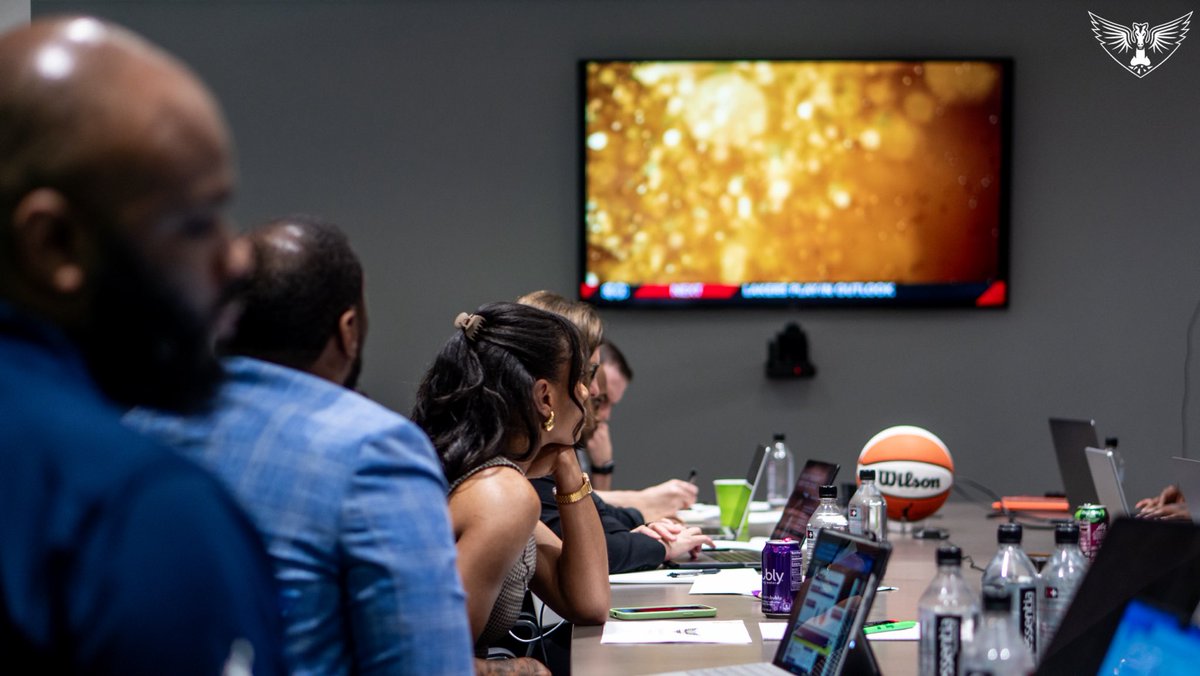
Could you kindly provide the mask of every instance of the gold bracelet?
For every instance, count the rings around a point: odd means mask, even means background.
[[[559,505],[566,505],[575,503],[581,501],[592,493],[592,488],[589,477],[587,473],[583,473],[582,478],[583,482],[581,487],[577,490],[566,495],[558,495],[557,485],[553,489],[555,500]]]

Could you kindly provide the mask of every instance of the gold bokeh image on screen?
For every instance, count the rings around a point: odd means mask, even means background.
[[[989,281],[1001,274],[1004,71],[998,62],[917,62],[845,61],[797,62],[626,61],[585,63],[585,169],[586,285],[616,281],[630,284],[881,281],[910,285]]]

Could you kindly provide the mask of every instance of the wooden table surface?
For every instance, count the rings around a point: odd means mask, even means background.
[[[612,593],[613,607],[689,603],[702,603],[716,607],[718,620],[744,620],[753,642],[747,645],[675,644],[636,645],[604,645],[600,643],[603,626],[574,627],[572,641],[572,673],[577,676],[642,674],[772,660],[779,641],[762,641],[758,623],[768,620],[761,613],[759,600],[753,597],[716,595],[689,596],[690,585],[670,585],[614,585]],[[918,600],[936,572],[935,551],[945,541],[913,539],[910,535],[891,533],[889,540],[894,548],[882,585],[898,587],[897,591],[877,593],[868,620],[916,620]],[[981,506],[966,502],[950,501],[925,524],[947,530],[950,536],[949,542],[959,546],[982,569],[996,551],[996,527],[1001,520],[988,517],[988,511]],[[917,673],[917,641],[873,641],[871,645],[885,676],[904,676]],[[1023,546],[1029,553],[1049,553],[1053,548],[1053,530],[1035,529],[1026,526]],[[964,562],[964,577],[978,592],[981,575]]]

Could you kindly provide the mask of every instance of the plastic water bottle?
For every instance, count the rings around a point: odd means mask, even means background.
[[[919,650],[919,673],[923,676],[959,676],[963,644],[973,639],[975,622],[980,610],[975,595],[961,574],[962,552],[957,546],[944,545],[937,550],[936,557],[938,571],[918,602],[918,617],[921,627]]]
[[[869,469],[859,470],[860,486],[848,504],[847,516],[849,531],[852,534],[870,537],[878,541],[885,541],[887,537],[887,506],[886,501],[875,483],[876,471]]]
[[[781,507],[785,506],[792,492],[794,480],[794,458],[785,443],[785,435],[781,433],[776,433],[772,444],[768,450],[766,466],[767,492],[767,501],[771,507]]]
[[[1055,634],[1086,572],[1087,561],[1079,547],[1080,534],[1078,524],[1073,522],[1057,524],[1055,531],[1056,550],[1046,564],[1041,575],[1043,587],[1040,603],[1040,648],[1042,655]]]
[[[982,620],[971,641],[965,643],[962,675],[967,676],[1025,676],[1033,672],[1034,664],[1032,657],[1014,623],[1012,610],[1013,598],[1004,589],[984,587]]]
[[[822,528],[829,528],[842,531],[848,531],[848,523],[846,517],[837,503],[837,490],[835,485],[824,485],[819,488],[820,503],[814,512],[807,525],[803,553],[802,567],[803,575],[807,574],[818,534]]]
[[[1038,606],[1040,580],[1033,564],[1020,546],[1023,533],[1022,525],[1015,523],[1003,523],[998,528],[999,550],[987,567],[982,579],[983,589],[997,589],[1012,597],[1011,613],[1014,624],[1030,655],[1039,655]]]

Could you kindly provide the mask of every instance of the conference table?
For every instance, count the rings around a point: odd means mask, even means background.
[[[762,613],[759,599],[750,596],[730,595],[689,595],[690,584],[612,585],[612,607],[700,603],[717,607],[716,620],[743,620],[753,641],[748,645],[712,644],[601,644],[604,626],[574,626],[571,647],[571,672],[577,676],[646,674],[772,660],[779,641],[762,639],[758,623],[769,621]],[[996,550],[996,526],[1004,520],[995,518],[985,506],[952,499],[921,525],[948,531],[948,540],[917,539],[910,533],[890,532],[889,541],[894,547],[882,585],[898,589],[878,593],[867,620],[916,620],[919,599],[936,572],[935,553],[940,544],[950,543],[959,546],[964,554],[963,576],[978,593],[982,573],[971,568],[969,561],[984,569]],[[871,641],[871,647],[885,676],[904,676],[917,673],[918,641]],[[1025,523],[1023,547],[1030,554],[1048,554],[1053,551],[1053,530],[1042,523],[1018,518]],[[770,525],[753,526],[752,535],[768,535]],[[1063,514],[1041,516],[1067,517]]]

